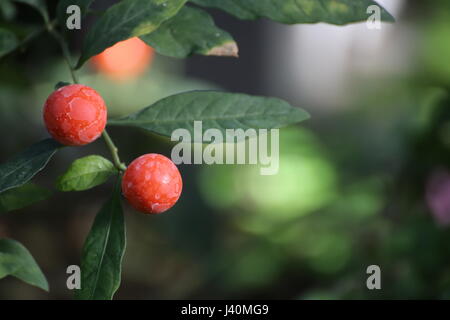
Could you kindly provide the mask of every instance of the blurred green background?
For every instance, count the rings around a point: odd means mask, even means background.
[[[183,195],[173,210],[158,216],[148,216],[135,212],[125,203],[128,243],[124,261],[123,278],[116,299],[155,299],[218,298],[241,299],[259,298],[278,299],[450,299],[450,105],[450,4],[449,0],[417,1],[379,1],[397,17],[395,25],[382,25],[382,30],[369,30],[364,23],[345,27],[318,25],[289,27],[266,21],[243,22],[211,9],[218,25],[234,34],[240,48],[240,60],[194,56],[184,61],[157,56],[149,69],[139,78],[117,84],[85,65],[80,74],[82,83],[92,86],[104,96],[112,118],[140,109],[167,95],[188,90],[214,88],[283,98],[309,111],[312,118],[298,126],[282,129],[280,133],[280,170],[277,176],[260,176],[258,167],[246,165],[180,166],[184,181]],[[28,248],[49,280],[50,294],[11,278],[0,279],[0,299],[71,299],[73,294],[66,287],[66,266],[80,263],[81,249],[94,217],[112,188],[112,182],[86,192],[60,193],[54,189],[54,181],[74,159],[93,153],[109,156],[104,142],[100,139],[91,145],[81,148],[66,148],[54,157],[47,168],[33,180],[55,191],[50,199],[24,209],[0,215],[0,236],[16,239]],[[71,81],[57,45],[46,35],[0,61],[0,161],[4,161],[31,144],[48,136],[41,118],[43,104],[57,81]],[[127,164],[142,153],[157,152],[170,156],[172,144],[168,140],[136,129],[110,128],[110,132]],[[20,4],[16,12],[4,10],[0,23],[25,31],[37,28],[41,19],[32,9]],[[366,289],[366,268],[373,264],[381,266],[382,290]],[[73,52],[78,51],[84,30],[70,33]],[[109,1],[96,1],[99,9]],[[56,1],[47,1],[52,9]]]

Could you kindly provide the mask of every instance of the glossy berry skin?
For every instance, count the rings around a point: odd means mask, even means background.
[[[101,96],[93,88],[78,84],[63,87],[53,92],[48,98],[44,106],[43,114],[44,122],[48,131],[52,137],[63,145],[78,146],[89,144],[98,138],[102,133],[105,127],[107,119],[107,109]]]
[[[176,203],[180,196],[182,191],[182,178],[178,169],[174,163],[168,158],[159,154],[146,154],[134,160],[128,167],[122,179],[122,191],[124,196],[135,209],[146,214],[158,214],[164,212],[169,209]]]

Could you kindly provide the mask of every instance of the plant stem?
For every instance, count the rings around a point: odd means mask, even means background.
[[[64,37],[54,29],[52,25],[47,25],[48,31],[53,35],[60,45],[66,62],[70,70],[71,76],[74,83],[79,83],[78,78],[76,74],[75,68],[72,63],[69,49],[66,41]],[[106,143],[106,144],[109,149],[112,156],[115,167],[121,172],[126,170],[126,164],[122,163],[118,154],[118,149],[105,129],[104,128],[102,135]]]
[[[49,29],[49,32],[53,35],[60,45],[63,54],[66,62],[68,66],[74,83],[79,83],[78,78],[76,74],[75,69],[71,62],[70,52],[67,43],[63,37],[55,30],[53,29]]]
[[[102,135],[105,140],[106,144],[110,151],[113,158],[113,161],[116,168],[120,171],[125,171],[126,167],[124,163],[122,163],[119,157],[118,153],[118,149],[115,145],[114,143],[105,129],[102,134]]]

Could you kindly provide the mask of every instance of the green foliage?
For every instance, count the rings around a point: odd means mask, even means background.
[[[103,51],[118,42],[137,36],[141,36],[149,33],[157,29],[161,23],[175,15],[181,8],[187,0],[174,0],[170,1],[164,0],[124,0],[110,7],[96,22],[87,34],[81,56],[78,62],[77,68],[81,67],[89,58]]]
[[[12,51],[16,48],[18,44],[18,40],[15,34],[12,32],[8,30],[1,28],[0,29],[0,58],[5,55]]]
[[[312,132],[298,126],[293,126],[279,130],[279,158],[280,166],[276,175],[261,175],[262,165],[247,165],[205,166],[201,168],[200,192],[211,207],[223,209],[238,208],[242,211],[249,207],[256,213],[249,215],[237,215],[236,220],[238,225],[253,232],[260,232],[274,229],[285,222],[316,212],[336,199],[336,187],[337,173],[317,139]]]
[[[238,46],[231,35],[217,26],[211,16],[201,9],[184,6],[188,0],[122,0],[111,6],[97,19],[84,40],[81,56],[77,62],[76,69],[80,68],[90,58],[121,41],[134,37],[139,37],[161,54],[177,58],[184,58],[194,54],[238,57]],[[227,129],[266,129],[277,128],[300,122],[309,118],[308,113],[279,99],[210,91],[191,91],[167,97],[140,111],[123,118],[109,121],[109,125],[138,127],[169,137],[176,129],[185,128],[194,136],[194,121],[202,121],[203,129],[218,129],[223,132]],[[124,219],[121,204],[121,191],[119,178],[112,196],[104,205],[96,217],[83,249],[82,262],[82,289],[76,292],[76,299],[111,299],[120,285],[122,260],[126,244]],[[197,5],[221,9],[241,19],[250,20],[265,18],[287,24],[323,22],[338,25],[364,21],[368,18],[367,8],[378,3],[367,0],[190,0]],[[305,203],[324,204],[313,197],[319,194],[324,198],[326,189],[321,186],[335,179],[322,176],[318,172],[326,172],[326,165],[316,159],[306,162],[303,156],[284,158],[287,170],[277,176],[278,180],[261,179],[239,172],[242,187],[249,180],[257,183],[250,189],[256,192],[245,196],[245,203],[251,198],[253,207],[263,207],[259,211],[267,215],[277,212],[277,219],[283,219],[282,212],[289,218],[302,211],[314,211],[317,207],[305,208]],[[27,182],[42,170],[61,145],[50,138],[36,144],[0,166],[0,212],[15,210],[47,198],[51,192]],[[57,181],[57,188],[62,191],[78,191],[90,189],[107,181],[110,176],[124,170],[113,142],[106,133],[105,137],[115,163],[97,155],[91,155],[74,161],[68,169]],[[0,278],[10,275],[48,291],[47,281],[31,255],[20,243],[3,238],[0,242]],[[43,17],[45,25],[26,37],[18,33],[23,46],[47,29],[58,41],[72,73],[73,83],[77,83],[70,57],[69,47],[60,29],[65,29],[68,5],[79,5],[84,17],[94,0],[60,0],[56,8],[56,20],[49,22],[46,0],[13,0],[34,7]],[[12,31],[0,28],[0,58],[19,47],[19,40]],[[257,254],[251,255],[239,270],[249,279],[255,266],[265,261],[264,250]],[[309,251],[314,259],[340,240],[333,236],[313,243],[319,243],[318,249]],[[2,0],[0,9],[5,19],[12,19],[15,10],[9,1]],[[263,275],[268,279],[275,274],[277,260],[273,260]],[[326,269],[330,260],[317,259],[311,265]],[[341,241],[341,256],[350,256],[350,246]],[[393,17],[382,7],[382,21],[394,21]],[[212,186],[209,191],[217,195],[218,186]],[[70,83],[59,82],[55,90]],[[299,188],[299,184],[309,183],[309,188]],[[299,190],[303,192],[303,197],[298,198]],[[304,167],[298,167],[301,158]],[[259,274],[254,281],[258,282],[261,278]],[[289,203],[290,199],[300,200],[296,202]],[[284,185],[284,189],[278,189],[278,185]],[[331,254],[332,261],[338,260]]]
[[[98,214],[85,243],[83,250],[81,266],[82,273],[81,284],[81,289],[76,292],[76,298],[83,300],[87,299],[92,300],[112,299],[113,296],[120,284],[121,274],[121,265],[126,245],[124,219],[120,199],[121,194],[120,185],[120,179],[118,179],[113,195],[106,203]]]
[[[422,46],[421,45],[425,65],[430,72],[429,77],[432,77],[439,81],[450,84],[450,42],[442,39],[449,39],[450,21],[450,4],[447,4],[444,10],[440,10],[424,31],[424,37],[423,35],[424,42]]]
[[[0,239],[0,279],[1,279],[9,275],[13,276],[29,284],[48,291],[49,287],[46,279],[36,262],[27,249],[17,241],[9,239]]]
[[[0,193],[9,189],[23,185],[36,175],[40,171],[43,169],[51,158],[61,146],[61,145],[52,139],[47,139],[33,145],[7,162],[0,165]]]
[[[45,0],[13,0],[20,3],[24,3],[29,5],[35,8],[40,13],[46,23],[49,19],[48,15],[47,8]]]
[[[278,22],[287,24],[314,23],[322,22],[339,25],[368,20],[368,15],[366,11],[369,6],[374,5],[378,5],[375,1],[369,0],[270,0],[190,0],[199,5],[217,8],[221,9],[241,19],[248,20],[254,20],[260,18],[267,18]],[[381,17],[383,21],[394,21],[393,17],[383,8]]]
[[[74,161],[66,172],[57,180],[57,188],[61,191],[80,191],[89,189],[104,183],[112,175],[117,172],[112,162],[98,155],[91,155]]]
[[[215,128],[224,132],[226,129],[271,128],[277,128],[309,119],[308,113],[301,109],[292,107],[282,99],[258,97],[248,95],[209,91],[193,91],[174,95],[161,100],[150,106],[136,113],[121,119],[108,121],[110,125],[130,126],[142,128],[156,133],[170,137],[172,132],[179,128],[184,128],[190,131],[192,136],[194,133],[194,121],[202,121],[203,129]]]
[[[236,43],[230,34],[217,27],[209,14],[202,10],[189,7],[185,7],[180,10],[176,16],[163,23],[156,31],[140,37],[144,41],[154,48],[158,53],[168,56],[179,58],[184,58],[193,54],[228,56],[237,56],[238,52],[238,48]]]
[[[16,14],[16,9],[14,5],[12,4],[10,0],[2,0],[0,3],[0,11],[4,19],[8,21],[14,18]]]
[[[21,186],[13,189],[8,190],[0,194],[0,213],[8,212],[14,210],[20,209],[37,202],[47,199],[52,194],[51,191],[31,183],[26,184]]]

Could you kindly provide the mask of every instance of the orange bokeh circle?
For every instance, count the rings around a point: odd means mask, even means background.
[[[91,63],[96,70],[114,80],[126,80],[137,77],[148,69],[152,62],[154,57],[154,50],[143,41],[137,37],[136,37],[116,43],[115,45],[105,50],[91,59]]]

